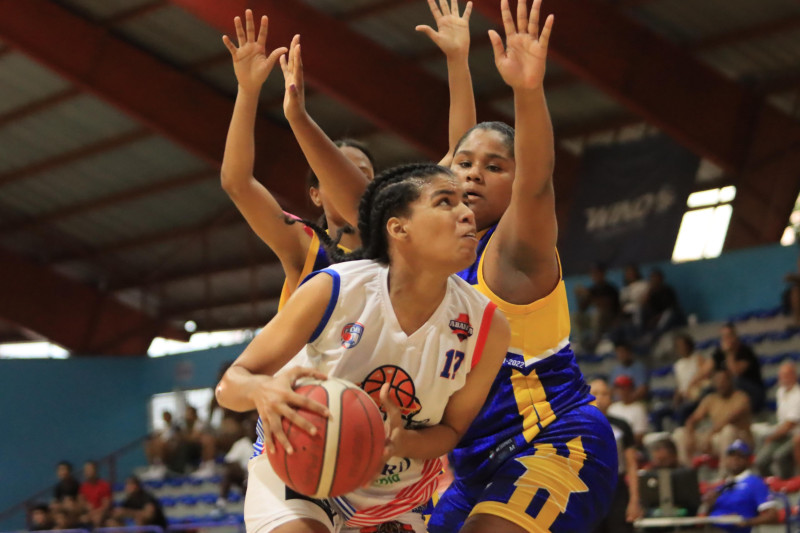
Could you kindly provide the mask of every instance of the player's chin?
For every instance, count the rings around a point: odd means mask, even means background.
[[[458,257],[458,261],[455,264],[455,272],[457,272],[466,269],[474,263],[477,257],[477,240],[471,240],[463,239],[467,242],[461,244],[457,254],[453,257]]]

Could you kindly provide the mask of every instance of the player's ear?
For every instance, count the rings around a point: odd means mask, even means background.
[[[389,239],[406,240],[408,239],[408,233],[406,225],[407,219],[396,217],[391,217],[387,222],[386,226]]]
[[[315,187],[309,187],[309,195],[314,205],[318,207],[322,207],[322,201],[320,193],[319,188]]]

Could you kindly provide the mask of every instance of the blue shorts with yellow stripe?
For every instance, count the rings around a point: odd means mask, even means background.
[[[429,533],[454,533],[459,531],[469,516],[481,513],[491,514],[508,520],[531,532],[590,532],[606,514],[616,487],[618,457],[614,436],[604,415],[593,405],[584,405],[561,415],[534,438],[533,442],[514,450],[487,479],[466,478],[456,479],[435,505],[428,526]]]

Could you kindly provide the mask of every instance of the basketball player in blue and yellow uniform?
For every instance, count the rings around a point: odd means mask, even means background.
[[[502,123],[481,123],[468,132],[456,147],[451,168],[464,182],[481,235],[477,262],[459,274],[497,304],[511,323],[512,339],[503,367],[495,379],[488,400],[462,440],[449,457],[455,480],[436,505],[428,525],[430,533],[535,532],[589,532],[606,513],[617,482],[617,457],[613,433],[601,412],[589,402],[593,401],[569,344],[570,325],[566,294],[556,247],[557,229],[552,179],[553,159],[553,135],[542,86],[548,41],[553,23],[551,14],[538,36],[540,0],[535,0],[528,18],[526,1],[520,1],[515,22],[506,0],[501,5],[506,35],[505,47],[498,33],[490,32],[497,67],[505,82],[514,89],[516,130]]]

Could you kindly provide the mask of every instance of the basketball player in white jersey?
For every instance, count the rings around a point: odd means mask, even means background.
[[[435,489],[441,457],[455,446],[483,404],[509,343],[509,324],[490,301],[453,274],[475,261],[477,244],[473,214],[464,204],[464,192],[449,169],[430,164],[400,166],[383,173],[367,189],[359,209],[359,226],[364,247],[341,259],[362,259],[333,266],[311,276],[238,358],[216,389],[220,405],[238,411],[259,409],[262,430],[252,462],[244,514],[248,532],[353,532],[391,522],[397,531],[425,531],[421,510]],[[302,407],[327,416],[325,407],[291,391],[298,377],[329,375],[372,386],[382,376],[401,372],[413,381],[413,399],[398,407],[383,386],[380,397],[390,424],[384,471],[368,486],[331,501],[312,500],[292,492],[275,476],[263,451],[280,445],[293,452],[280,424],[283,416],[310,433],[314,428],[294,410]],[[297,353],[307,358],[312,368],[297,367],[275,375]]]

